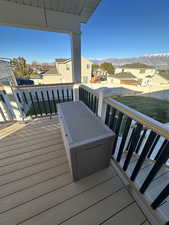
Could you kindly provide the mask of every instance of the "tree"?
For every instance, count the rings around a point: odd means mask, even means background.
[[[32,60],[31,66],[35,68],[37,67],[38,63],[38,62],[34,60],[33,62]]]
[[[114,74],[115,69],[114,68],[112,64],[107,62],[105,62],[101,64],[100,67],[101,69],[105,71],[109,74]]]
[[[26,64],[26,60],[22,57],[17,57],[19,58],[13,58],[10,63],[11,63],[11,64],[14,68],[14,70],[16,77],[25,78],[30,78],[30,74],[31,75],[33,71],[30,66]]]
[[[99,70],[99,65],[97,64],[92,64],[92,75],[94,76],[96,71],[97,71],[98,68]]]

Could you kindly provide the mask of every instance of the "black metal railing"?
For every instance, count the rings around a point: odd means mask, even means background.
[[[9,102],[7,102],[7,96],[5,90],[1,91],[0,92],[0,104],[1,102],[0,106],[0,110],[1,120],[0,122],[12,121],[14,118],[14,116],[11,112],[9,108]]]
[[[169,158],[169,130],[164,125],[157,121],[112,99],[113,98],[104,98],[104,105],[106,105],[105,124],[115,133],[115,137],[114,144],[112,150],[112,158],[115,163],[121,168],[128,177],[129,180],[141,194],[144,194],[152,183],[163,166],[168,167],[167,161]],[[97,114],[98,106],[98,96],[97,98],[97,110],[94,105],[93,99],[96,95],[93,90],[85,86],[86,87],[81,86],[79,89],[79,98],[91,109]],[[153,198],[149,204],[154,210],[161,206],[165,202],[169,196],[169,181],[168,184],[161,185],[160,191],[156,193],[156,197]],[[142,179],[140,186],[136,185],[136,179],[139,178],[140,172],[146,162],[150,162],[151,166],[150,170],[146,176]],[[133,167],[131,167],[133,156],[136,161]],[[130,168],[131,170],[129,174],[127,171]],[[166,225],[169,224],[167,221]]]
[[[73,101],[74,97],[73,90],[73,85],[68,85],[54,86],[52,88],[50,84],[50,86],[43,87],[45,86],[31,87],[29,88],[27,87],[16,90],[16,95],[18,99],[18,100],[22,106],[25,116],[39,117],[56,115],[57,113],[57,104],[60,103],[71,101]]]
[[[152,119],[114,100],[109,98],[110,99],[105,99],[107,106],[105,119],[105,123],[114,131],[115,135],[115,140],[114,145],[112,151],[112,157],[125,172],[128,168],[134,154],[138,155],[136,164],[132,170],[131,174],[129,178],[133,183],[139,175],[139,173],[146,160],[152,159],[151,156],[154,152],[156,146],[161,137],[163,137],[163,142],[156,153],[152,161],[151,161],[153,166],[148,174],[144,179],[139,189],[140,193],[144,194],[162,167],[167,165],[165,164],[169,158],[169,132],[167,128],[159,122]],[[163,187],[154,200],[150,204],[153,209],[157,209],[167,198],[169,195],[169,183],[164,187]],[[120,162],[124,153],[125,153],[125,159],[123,165]],[[140,147],[142,146],[143,142],[145,142],[142,148],[140,152]],[[146,133],[147,135],[146,142],[145,139]]]
[[[99,99],[97,95],[87,90],[87,87],[83,88],[85,87],[81,86],[79,88],[79,100],[83,102],[96,114],[97,114],[98,110],[98,103]]]

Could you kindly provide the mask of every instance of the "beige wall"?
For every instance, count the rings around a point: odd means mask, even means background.
[[[148,75],[155,75],[156,71],[156,70],[152,68],[153,69],[149,68],[151,69],[145,69],[145,70],[142,74],[141,71],[142,69],[126,68],[122,68],[120,67],[115,69],[115,74],[123,72],[127,72],[131,73],[139,79],[143,79]]]
[[[43,83],[46,84],[63,83],[63,80],[61,76],[59,75],[52,75],[48,74],[48,75],[43,76]]]
[[[152,83],[155,84],[168,84],[168,80],[164,79],[164,78],[157,74],[152,78]]]
[[[72,64],[71,60],[66,63],[57,63],[56,61],[56,67],[57,69],[59,74],[62,75],[63,78],[63,82],[70,82],[74,81],[72,79]],[[92,70],[92,62],[87,59],[88,58],[81,58],[81,81],[84,82],[90,82],[91,78]]]
[[[62,76],[58,75],[48,74],[49,75],[44,75],[42,79],[30,79],[33,80],[35,85],[44,84],[50,84],[59,83],[63,83],[63,79]]]

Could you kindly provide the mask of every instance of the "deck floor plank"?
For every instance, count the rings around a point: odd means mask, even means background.
[[[110,196],[115,192],[117,192],[123,186],[119,178],[116,176],[111,179],[97,185],[93,187],[86,191],[83,191],[80,195],[76,195],[71,198],[45,212],[23,223],[25,225],[31,225],[29,224],[36,225],[45,225],[48,223],[51,225],[59,224],[78,214],[79,214],[91,206],[91,205],[96,204],[102,200],[109,197]]]
[[[125,189],[119,190],[121,191],[116,192],[107,198],[106,198],[77,215],[63,223],[59,223],[61,224],[68,225],[79,225],[79,224],[83,225],[87,224],[88,225],[98,224],[102,224],[106,219],[117,213],[121,210],[129,205],[134,201]]]
[[[61,145],[57,145],[48,143],[47,145],[42,145],[36,149],[31,151],[25,152],[21,154],[18,154],[18,155],[3,159],[4,160],[0,160],[0,167],[4,166],[9,165],[20,162],[24,160],[25,160],[41,155],[41,154],[50,152],[54,151],[59,155],[63,155],[63,154],[65,155],[62,143]]]
[[[125,224],[136,225],[142,225],[146,219],[112,167],[102,170],[76,182],[73,182],[67,160],[60,128],[57,117],[55,117],[50,120],[45,118],[41,120],[39,119],[29,122],[25,125],[19,125],[7,129],[8,134],[5,138],[5,132],[3,131],[4,136],[0,141],[0,225],[44,225],[48,224],[53,225],[59,224],[84,225],[107,224],[121,225]],[[129,216],[135,214],[133,218]],[[137,216],[138,220],[134,221]]]
[[[101,223],[105,225],[110,225],[114,224],[119,225],[123,224],[126,225],[132,225],[130,224],[136,225],[140,225],[145,221],[145,217],[142,212],[138,207],[136,203],[134,203],[129,206],[125,208],[118,213],[114,215],[112,215],[112,217],[105,222]]]
[[[50,160],[56,157],[56,152],[55,150],[53,151],[48,153],[47,151],[47,153],[45,152],[38,156],[32,157],[34,158],[29,159],[16,163],[1,167],[0,170],[0,176],[14,172],[18,170],[23,169],[27,167],[30,167],[37,164]]]

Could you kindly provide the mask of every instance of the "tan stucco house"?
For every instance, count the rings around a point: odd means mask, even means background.
[[[130,73],[137,77],[139,79],[144,79],[148,76],[152,76],[152,77],[156,74],[156,70],[155,67],[144,64],[138,63],[133,63],[129,64],[126,64],[116,68],[115,70],[115,74],[124,73],[122,72],[129,73]]]
[[[126,64],[119,67],[115,68],[115,75],[117,75],[121,73],[130,73],[135,76],[138,80],[142,80],[141,83],[142,86],[152,85],[155,84],[155,85],[160,84],[164,84],[168,83],[168,80],[161,76],[160,75],[156,69],[155,67],[149,65],[138,63],[133,63],[129,64]]]
[[[43,83],[46,84],[63,83],[62,82],[62,78],[61,74],[59,74],[56,68],[57,67],[52,67],[54,68],[50,68],[43,76]]]
[[[58,73],[62,78],[62,82],[64,83],[71,82],[73,81],[72,72],[72,60],[70,59],[56,59],[56,69]],[[83,83],[87,83],[90,82],[92,73],[92,62],[86,58],[81,58],[81,80]]]
[[[56,67],[53,67],[51,68],[46,72],[42,75],[38,77],[40,78],[34,78],[30,79],[33,80],[35,85],[44,84],[51,84],[62,83],[62,79],[61,75],[59,75],[56,69]]]

